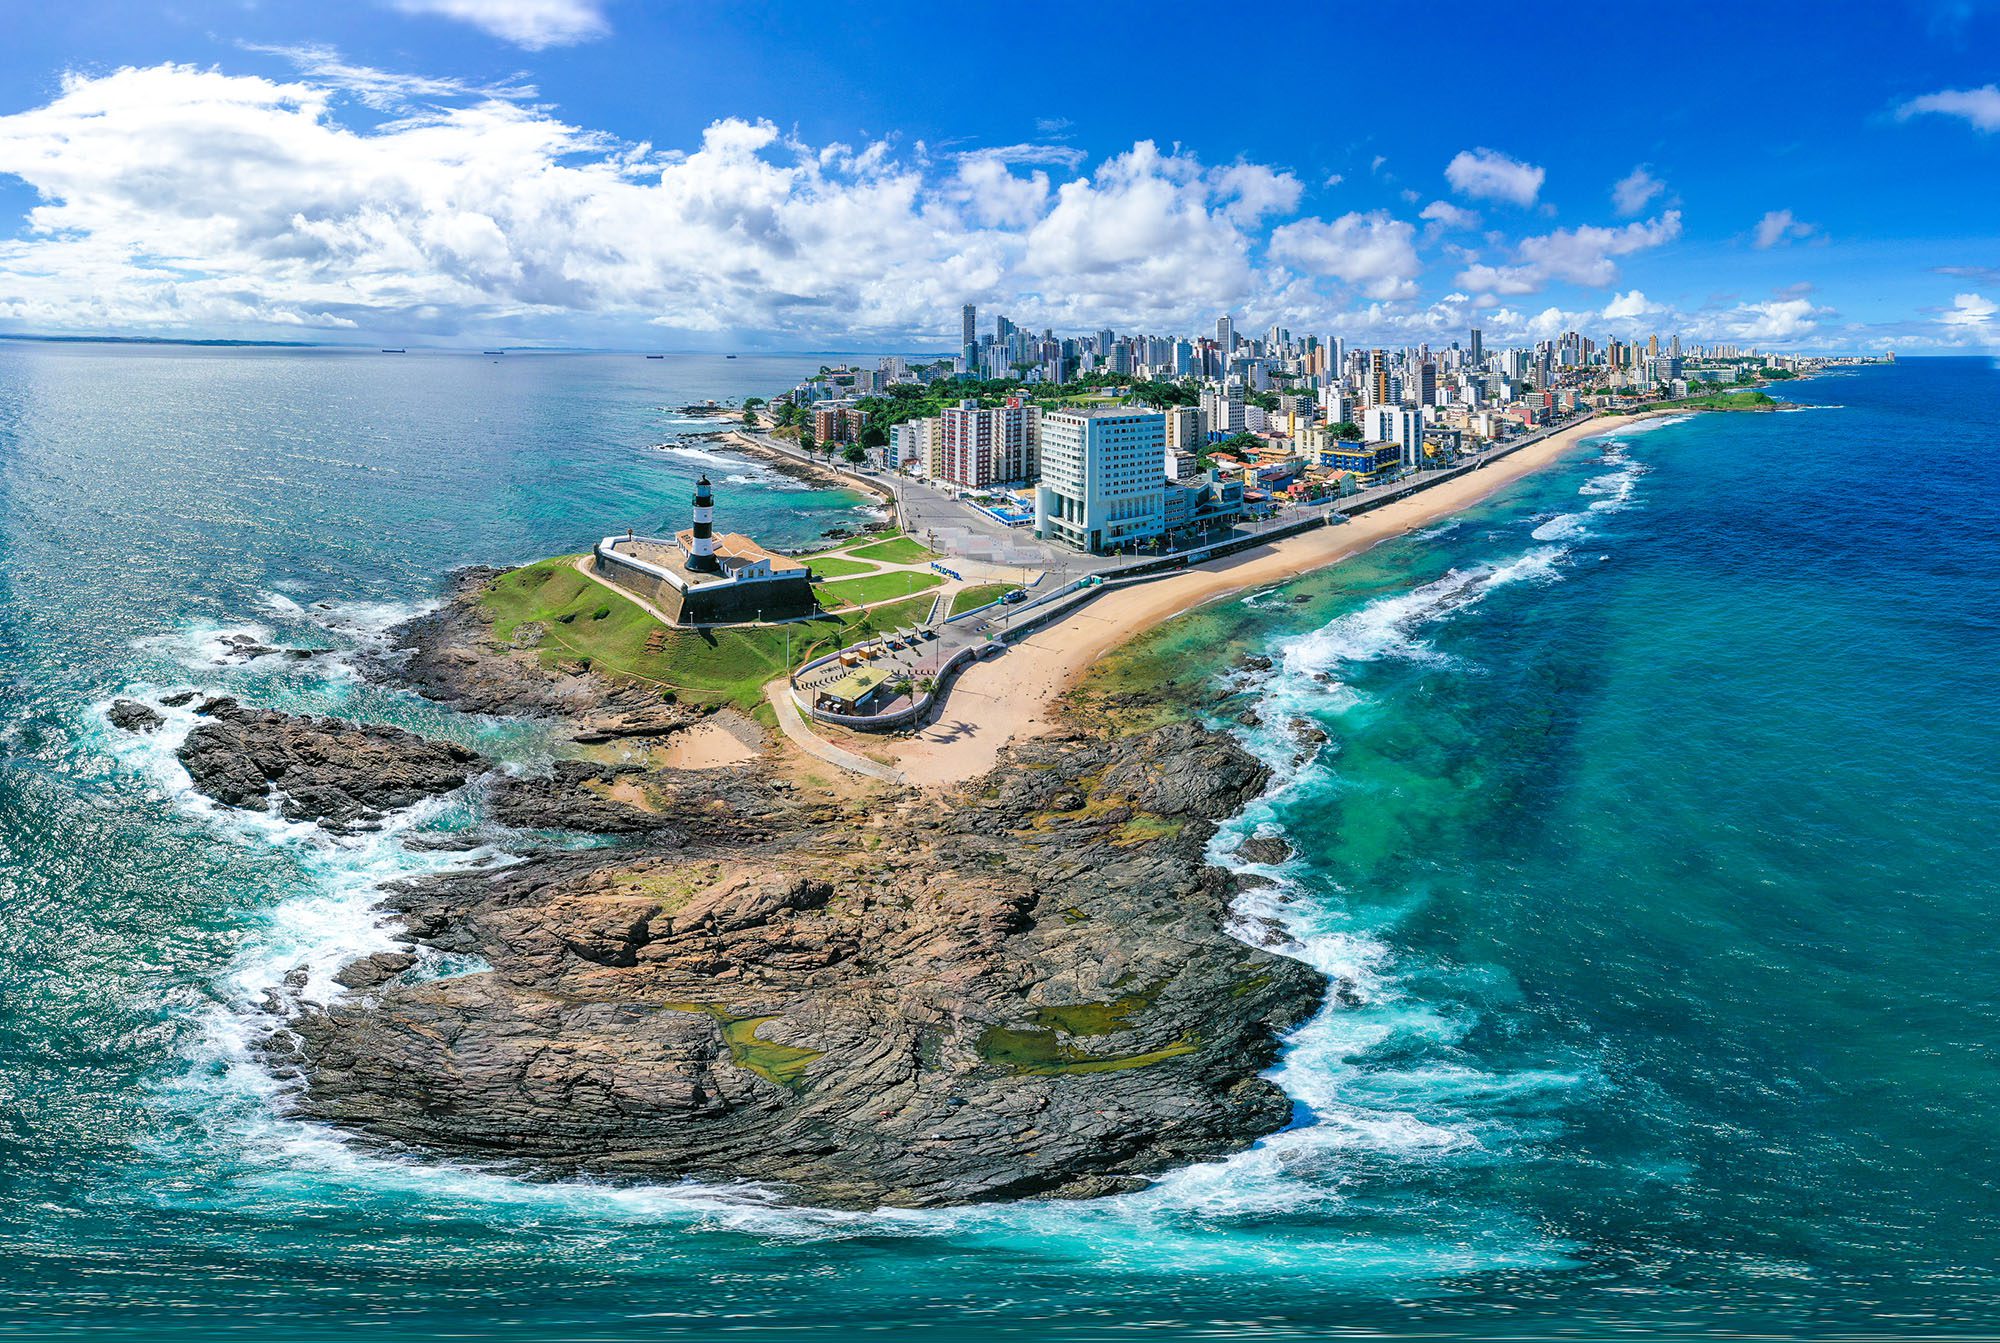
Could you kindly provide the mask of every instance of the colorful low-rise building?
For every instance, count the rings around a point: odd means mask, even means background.
[[[1368,443],[1339,439],[1322,451],[1319,464],[1328,470],[1351,474],[1366,480],[1372,480],[1395,469],[1401,461],[1402,449],[1400,444],[1390,441]]]

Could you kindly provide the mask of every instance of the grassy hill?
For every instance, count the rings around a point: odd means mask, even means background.
[[[512,640],[524,625],[540,626],[539,654],[547,665],[581,661],[597,672],[653,684],[689,702],[731,704],[750,712],[762,702],[762,685],[786,672],[787,630],[792,667],[818,654],[875,637],[878,633],[918,622],[928,613],[932,599],[926,595],[873,610],[834,613],[784,626],[691,630],[663,625],[634,602],[577,571],[576,556],[562,556],[521,567],[497,578],[480,602],[498,638]]]

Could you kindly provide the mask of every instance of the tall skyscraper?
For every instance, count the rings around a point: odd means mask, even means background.
[[[968,303],[962,307],[962,325],[961,346],[975,346],[977,342],[976,327],[976,306]]]
[[[1232,317],[1225,315],[1218,319],[1216,326],[1217,342],[1225,363],[1233,352],[1235,341]]]
[[[1164,530],[1164,465],[1166,446],[1166,416],[1160,413],[1107,408],[1049,411],[1041,420],[1042,474],[1036,493],[1036,530],[1039,537],[1089,551],[1106,552],[1156,537]]]
[[[1471,363],[1476,367],[1483,362],[1482,329],[1474,327],[1470,329],[1468,350]]]
[[[1388,365],[1388,351],[1379,348],[1368,351],[1368,370],[1364,393],[1365,402],[1369,407],[1392,403]]]

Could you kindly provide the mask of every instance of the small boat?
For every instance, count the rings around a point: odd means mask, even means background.
[[[406,353],[406,349],[402,348],[384,348],[379,351],[385,354],[402,354]]]
[[[739,357],[735,354],[728,354],[724,357],[727,359],[735,359]]]
[[[503,350],[484,350],[481,355],[490,356],[498,356],[503,355],[507,352]]]
[[[648,354],[644,357],[649,360],[661,360],[664,356],[661,354]]]

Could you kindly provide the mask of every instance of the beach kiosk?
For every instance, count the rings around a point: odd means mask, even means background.
[[[848,673],[825,687],[818,696],[816,706],[822,710],[845,715],[863,716],[872,712],[885,688],[893,678],[891,672],[885,668],[863,666]]]

